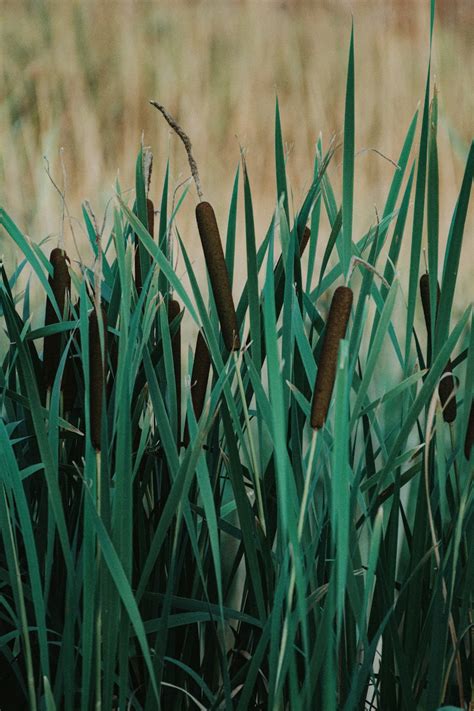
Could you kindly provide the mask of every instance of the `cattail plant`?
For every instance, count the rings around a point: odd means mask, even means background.
[[[311,412],[311,426],[315,429],[319,429],[324,425],[332,395],[336,373],[339,343],[345,336],[353,299],[353,292],[348,286],[339,286],[334,293],[331,304],[321,353],[319,361],[316,381],[314,389]]]
[[[443,417],[446,423],[451,423],[456,419],[457,410],[454,379],[452,373],[452,366],[450,358],[444,368],[443,375],[438,386],[438,390],[443,410]],[[430,302],[429,275],[426,273],[420,277],[419,287],[427,332],[428,344],[427,348],[428,354],[428,363],[431,362],[432,343],[431,342],[431,315]],[[440,292],[438,284],[437,289],[437,309],[439,304]]]
[[[102,320],[104,341],[104,352],[102,357],[99,326],[96,309],[94,308],[89,317],[89,350],[90,384],[90,423],[91,441],[96,451],[100,453],[101,447],[101,428],[104,386],[106,378],[107,348],[107,319],[105,309],[102,307],[100,311]]]
[[[57,303],[61,315],[64,314],[66,299],[70,297],[71,281],[67,263],[68,259],[65,251],[59,248],[54,248],[50,255],[50,262],[53,268],[53,275],[49,277],[49,282]],[[44,351],[43,362],[44,380],[46,388],[51,388],[57,371],[61,353],[61,333],[55,333],[44,338]],[[59,322],[56,312],[49,297],[46,302],[45,319],[45,326],[51,325]]]
[[[196,208],[196,219],[215,301],[223,338],[227,350],[238,350],[240,346],[235,308],[233,301],[231,287],[214,210],[209,202],[204,201],[197,166],[192,154],[191,143],[187,135],[161,104],[155,101],[149,102],[161,112],[167,121],[183,142],[187,153],[192,175],[195,182],[198,195],[200,201]]]
[[[181,324],[178,323],[174,334],[171,340],[175,380],[175,384],[177,408],[177,436],[178,442],[180,441],[181,427]],[[168,320],[170,327],[178,318],[181,312],[180,303],[174,299],[170,299],[168,306]]]

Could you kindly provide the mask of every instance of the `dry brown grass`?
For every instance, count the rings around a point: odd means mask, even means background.
[[[147,101],[153,97],[162,101],[190,135],[207,198],[213,202],[223,234],[234,171],[239,159],[239,142],[245,146],[260,239],[274,207],[273,125],[275,90],[279,95],[284,136],[288,144],[288,169],[296,208],[311,177],[314,145],[321,130],[326,146],[332,133],[342,136],[346,65],[352,8],[356,34],[356,151],[374,147],[396,160],[411,117],[423,95],[428,53],[429,2],[342,2],[312,3],[290,2],[207,3],[83,2],[33,3],[19,0],[3,5],[0,33],[4,93],[0,115],[0,132],[4,140],[0,160],[1,202],[24,230],[37,240],[60,229],[60,200],[45,173],[42,155],[48,155],[54,176],[61,182],[59,147],[64,147],[68,200],[72,214],[79,217],[81,199],[90,198],[99,213],[112,193],[117,170],[124,189],[133,187],[134,163],[142,131],[156,156],[151,195],[157,202],[167,156],[171,157],[172,187],[190,173],[181,143]],[[445,239],[463,169],[463,145],[471,139],[474,96],[467,88],[474,66],[469,44],[470,3],[439,2],[433,54],[433,71],[439,91],[440,114],[439,147],[441,182],[441,242]],[[363,152],[357,157],[354,226],[358,237],[374,220],[374,204],[382,207],[394,167],[373,152]],[[192,253],[199,242],[194,219],[194,191],[180,212],[179,229]],[[339,191],[341,174],[339,151],[329,173]],[[65,244],[70,253],[74,251],[67,231]],[[456,130],[456,141],[446,128]]]

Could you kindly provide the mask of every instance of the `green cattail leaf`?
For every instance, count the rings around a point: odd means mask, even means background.
[[[275,157],[276,173],[277,203],[283,198],[283,206],[288,224],[290,223],[289,210],[288,193],[286,175],[285,160],[283,144],[278,97],[276,97],[275,106]]]
[[[257,259],[255,229],[251,191],[248,176],[247,168],[244,159],[243,164],[244,188],[245,224],[247,264],[247,280],[246,287],[248,294],[248,299],[250,322],[250,338],[252,342],[251,349],[254,362],[259,368],[261,361],[261,334],[260,311]]]
[[[454,212],[449,233],[445,256],[438,314],[436,324],[435,347],[435,353],[437,353],[446,339],[449,330],[449,326],[459,265],[464,232],[468,209],[474,172],[474,142],[472,142],[466,164],[461,188]]]
[[[231,288],[232,288],[234,276],[235,248],[236,240],[236,232],[237,212],[240,166],[239,162],[235,175],[228,218],[225,253],[225,259]]]
[[[354,59],[354,29],[352,24],[347,75],[345,107],[343,159],[343,190],[342,213],[342,248],[341,253],[342,271],[345,277],[348,275],[352,253],[352,231],[353,209],[354,175],[355,149],[355,110],[354,106],[355,98]]]

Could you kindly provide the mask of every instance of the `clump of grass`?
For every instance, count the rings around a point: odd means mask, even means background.
[[[207,301],[177,227],[178,206],[168,215],[168,167],[163,181],[158,240],[151,234],[142,146],[137,159],[135,204],[128,205],[119,185],[110,234],[99,231],[91,209],[82,211],[92,250],[80,274],[71,274],[80,299],[71,319],[34,329],[29,287],[20,293],[18,277],[24,266],[53,301],[43,256],[2,208],[0,223],[28,262],[11,274],[0,268],[0,317],[8,338],[0,356],[0,568],[1,594],[0,679],[2,708],[61,709],[252,709],[434,709],[447,704],[467,709],[472,671],[471,607],[472,472],[474,344],[470,304],[459,317],[452,313],[474,168],[474,146],[470,149],[446,247],[437,318],[428,361],[420,347],[414,327],[425,206],[431,237],[436,236],[438,193],[435,131],[428,142],[430,80],[427,85],[415,182],[410,164],[418,115],[412,117],[379,221],[363,235],[352,232],[355,126],[354,44],[351,40],[345,111],[342,204],[338,203],[329,168],[333,150],[318,142],[309,191],[291,213],[279,108],[275,112],[275,211],[261,240],[256,233],[250,184],[245,164],[243,178],[247,277],[235,310],[233,334],[249,332],[248,346],[230,355],[215,297]],[[42,360],[36,343],[58,329],[73,352],[74,406],[62,412],[59,384],[68,360],[62,351],[45,408]],[[458,416],[448,425],[439,411],[437,387],[449,361],[459,385]],[[239,172],[233,182],[225,249],[226,268],[232,284],[238,244]],[[414,205],[408,297],[404,305],[394,272]],[[200,329],[196,342],[182,344],[193,363],[190,388],[181,388],[181,325],[184,315]],[[187,282],[172,269],[170,242],[175,236],[184,264]],[[428,253],[431,277],[437,273],[437,243],[430,239]],[[143,279],[137,290],[134,255],[138,239]],[[180,445],[181,398],[189,417]],[[320,296],[335,291],[327,318]],[[355,263],[366,266],[359,284],[353,277]],[[310,258],[300,263],[306,240]]]

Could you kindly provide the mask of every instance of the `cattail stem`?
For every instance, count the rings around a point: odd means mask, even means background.
[[[215,301],[225,346],[229,351],[240,349],[240,343],[236,315],[227,269],[214,210],[208,202],[200,202],[196,208],[196,216],[197,222]]]
[[[443,371],[443,375],[438,386],[438,390],[443,410],[443,417],[444,421],[450,423],[455,420],[457,413],[457,407],[455,395],[455,387],[454,378],[452,374],[452,364],[449,358]],[[429,279],[429,275],[426,273],[421,276],[419,284],[421,298],[427,332],[427,356],[428,364],[431,364],[432,354],[431,332],[432,326],[430,300]],[[439,285],[437,285],[437,310],[439,306],[440,292]]]
[[[94,308],[89,317],[89,356],[90,370],[89,374],[90,378],[90,424],[91,440],[96,451],[100,451],[101,447],[101,428],[103,401],[107,356],[107,319],[105,310],[101,308],[100,313],[101,313],[103,329],[103,343],[104,349],[102,354],[99,326],[96,309]]]
[[[64,250],[55,247],[50,254],[50,262],[53,268],[53,275],[48,280],[57,303],[61,316],[64,315],[66,300],[70,295],[71,285],[71,281],[67,263],[68,259]],[[61,354],[61,349],[62,333],[56,333],[44,338],[44,349],[43,364],[44,380],[46,388],[50,388],[53,384],[58,367]],[[48,297],[46,304],[45,317],[45,326],[52,324],[58,323],[60,319],[58,317],[52,303]]]
[[[324,425],[331,399],[335,380],[339,345],[340,340],[345,337],[348,322],[351,310],[353,298],[353,291],[348,286],[339,286],[334,293],[330,308],[323,345],[319,361],[316,381],[313,396],[311,412],[311,426],[316,429],[320,429]]]

